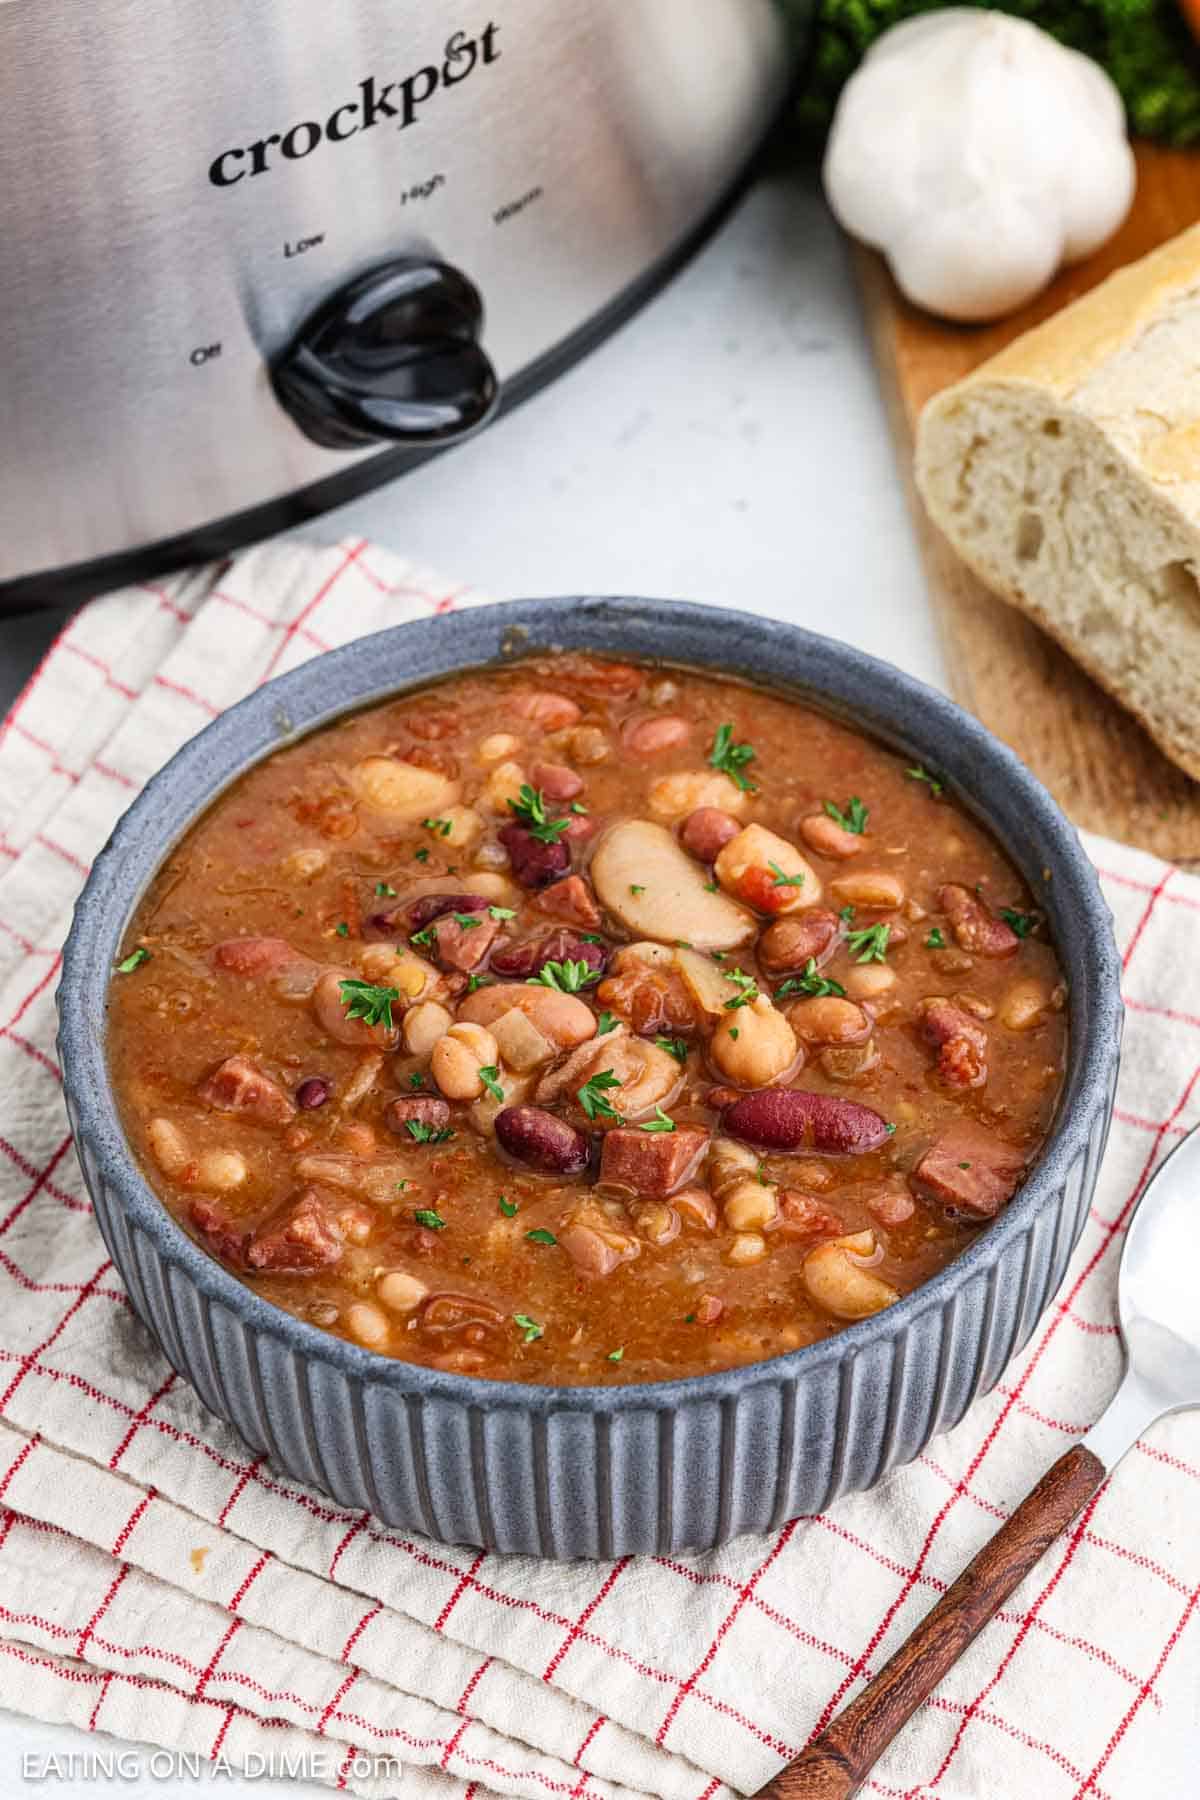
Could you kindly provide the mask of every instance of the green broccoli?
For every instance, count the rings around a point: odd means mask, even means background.
[[[1131,132],[1181,146],[1200,142],[1200,51],[1174,0],[1013,0],[995,9],[1030,20],[1067,45],[1093,57],[1112,77],[1125,101]],[[808,65],[795,113],[797,124],[807,136],[824,136],[842,86],[875,39],[891,25],[909,17],[938,9],[937,0],[819,0]],[[779,0],[800,29],[812,15],[811,0]]]

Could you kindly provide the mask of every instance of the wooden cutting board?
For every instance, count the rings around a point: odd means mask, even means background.
[[[910,306],[897,291],[881,257],[856,249],[857,270],[899,457],[943,640],[953,695],[1017,752],[1079,826],[1129,842],[1172,860],[1200,863],[1200,787],[1164,758],[1138,724],[1086,677],[1056,645],[1020,614],[993,596],[960,562],[925,513],[911,480],[913,425],[928,397],[965,374],[1024,330],[1085,291],[1117,267],[1136,258],[1200,218],[1200,152],[1173,152],[1140,145],[1138,198],[1124,227],[1099,255],[1063,273],[1037,301],[1009,320],[983,327],[956,327],[937,322]]]

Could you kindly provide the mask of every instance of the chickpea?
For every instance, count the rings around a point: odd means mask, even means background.
[[[484,1026],[460,1021],[450,1027],[434,1046],[431,1059],[431,1071],[439,1089],[447,1098],[457,1100],[476,1100],[486,1091],[478,1070],[482,1067],[495,1067],[499,1053],[495,1037]]]
[[[381,1350],[388,1342],[390,1335],[390,1323],[379,1307],[369,1302],[356,1302],[347,1309],[345,1322],[350,1333],[361,1345],[370,1350]]]
[[[897,975],[893,969],[883,964],[855,965],[846,973],[843,984],[849,996],[858,1001],[878,1001],[896,985]]]
[[[742,1178],[723,1198],[724,1221],[735,1233],[763,1231],[774,1223],[779,1214],[775,1186],[761,1182],[756,1178]]]
[[[1041,1024],[1051,1004],[1051,998],[1042,982],[1035,979],[1023,979],[1012,984],[1002,996],[999,1007],[999,1021],[1009,1030],[1020,1032],[1032,1030]]]
[[[861,853],[868,841],[863,835],[846,830],[825,813],[815,813],[800,819],[799,832],[805,843],[815,853],[840,860],[846,860]]]
[[[496,765],[488,776],[484,791],[486,802],[493,811],[507,817],[509,813],[509,801],[516,803],[519,798],[520,788],[527,783],[527,776],[523,767],[514,761],[509,760]]]
[[[157,1117],[150,1120],[147,1127],[147,1135],[152,1155],[162,1172],[169,1177],[180,1175],[190,1163],[191,1157],[187,1142],[179,1128],[165,1118]]]
[[[245,1159],[235,1150],[210,1150],[202,1155],[199,1162],[198,1177],[199,1185],[211,1191],[229,1192],[243,1184],[247,1178],[248,1171]]]
[[[788,1008],[788,1018],[798,1037],[806,1044],[822,1044],[843,1045],[862,1042],[869,1036],[872,1028],[871,1021],[861,1008],[852,1001],[833,995],[827,995],[797,1001]]]
[[[404,1016],[402,1029],[406,1049],[411,1055],[424,1057],[431,1053],[435,1045],[449,1030],[453,1022],[453,1016],[447,1008],[436,1002],[423,1002],[411,1008]]]
[[[778,1079],[794,1064],[797,1056],[797,1037],[788,1021],[765,996],[759,995],[751,1004],[726,1013],[718,1025],[710,1044],[711,1059],[726,1078],[743,1087],[763,1087]]]
[[[872,1272],[868,1264],[876,1255],[876,1243],[873,1231],[867,1230],[828,1240],[809,1252],[803,1263],[802,1278],[810,1299],[838,1319],[855,1320],[867,1317],[894,1303],[899,1297],[897,1291]]]
[[[486,763],[497,763],[511,758],[520,750],[520,740],[514,735],[503,733],[495,733],[481,740],[477,748],[477,754],[480,761]]]
[[[839,903],[876,909],[897,910],[904,904],[906,888],[898,877],[886,871],[870,870],[857,871],[832,878],[829,884],[830,890]]]
[[[735,1266],[746,1266],[762,1260],[767,1255],[767,1246],[764,1238],[758,1232],[741,1232],[734,1237],[726,1253],[725,1261]]]
[[[405,1270],[393,1269],[382,1273],[378,1280],[376,1290],[378,1297],[392,1312],[406,1313],[414,1311],[429,1291],[426,1284]]]

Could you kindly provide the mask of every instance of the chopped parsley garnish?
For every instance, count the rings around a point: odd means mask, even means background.
[[[911,779],[928,784],[932,796],[936,798],[942,794],[945,784],[941,778],[919,765],[905,769],[905,774]]]
[[[963,1170],[969,1170],[972,1165],[968,1159],[967,1161],[960,1161],[957,1166]]]
[[[770,1185],[768,1174],[767,1174],[765,1161],[760,1160],[756,1169],[756,1176],[760,1185],[766,1186]]]
[[[420,1143],[439,1144],[453,1139],[456,1133],[448,1126],[436,1130],[420,1119],[410,1119],[405,1122],[405,1129],[415,1141]]]
[[[538,1244],[553,1247],[558,1243],[554,1234],[545,1228],[536,1228],[526,1232],[525,1236],[528,1241]]]
[[[544,1334],[544,1326],[526,1314],[520,1313],[513,1315],[514,1323],[524,1332],[523,1343],[528,1344],[541,1338]]]
[[[929,949],[941,949],[946,947],[946,940],[940,928],[933,927],[924,941],[925,947]]]
[[[706,892],[714,893],[719,891],[719,883],[715,880],[704,883],[704,888]]]
[[[729,1033],[730,1039],[737,1040],[740,1034],[738,1027],[731,1027]]]
[[[401,1179],[395,1183],[395,1191],[399,1194],[403,1194],[409,1185],[408,1179]]]
[[[548,819],[545,809],[545,798],[541,791],[533,788],[528,784],[521,784],[518,801],[509,800],[507,804],[521,824],[527,827],[535,838],[545,843],[554,844],[569,827],[569,818]]]
[[[656,1046],[666,1051],[681,1064],[686,1064],[689,1048],[686,1040],[680,1037],[673,1038],[665,1036],[657,1036],[654,1041]]]
[[[345,938],[349,936],[349,925],[344,921],[337,923],[335,928],[336,932],[340,937]]]
[[[895,1122],[888,1122],[885,1126],[885,1130],[889,1136],[894,1135],[897,1129]]]
[[[1026,939],[1034,930],[1038,922],[1038,914],[1026,913],[1010,908],[1001,908],[998,915],[1006,922],[1019,938]]]
[[[622,1346],[608,1353],[607,1360],[614,1362],[619,1362],[623,1359],[624,1353],[624,1347]]]
[[[690,1313],[684,1316],[684,1323],[694,1323],[696,1318],[695,1313]]]
[[[580,940],[587,943],[601,944],[604,940],[598,933],[584,932],[579,934]]]
[[[604,1035],[612,1031],[618,1025],[618,1020],[611,1011],[605,1010],[599,1016],[597,1024],[597,1035]]]
[[[475,992],[479,987],[491,984],[493,979],[489,976],[485,975],[472,974],[468,978],[467,988],[466,991],[468,995]]]
[[[840,909],[838,917],[845,923],[850,923],[855,915],[855,907],[852,905],[848,905]]]
[[[506,1097],[504,1090],[499,1081],[499,1069],[497,1065],[480,1066],[478,1070],[479,1076],[489,1094],[496,1100],[503,1102]]]
[[[569,810],[573,814],[579,816],[586,816],[588,813],[588,808],[577,800],[571,802]]]
[[[754,977],[748,975],[738,967],[731,971],[722,971],[725,979],[737,985],[739,992],[735,997],[724,1002],[725,1010],[734,1010],[753,1003],[760,996]]]
[[[417,1224],[431,1230],[438,1231],[446,1228],[446,1222],[437,1211],[430,1209],[416,1209],[413,1216]]]
[[[482,922],[478,916],[470,914],[454,913],[450,916],[463,930],[467,930],[479,927]]]
[[[396,889],[388,883],[384,881],[380,881],[375,884],[374,892],[377,897],[396,897],[397,893]]]
[[[859,952],[855,956],[856,963],[884,962],[886,958],[890,928],[886,922],[881,922],[867,928],[847,933],[847,945],[852,952]]]
[[[143,947],[138,947],[116,965],[117,972],[125,974],[132,973],[140,966],[151,959],[151,952]]]
[[[432,924],[411,935],[410,943],[426,946],[432,944],[434,936],[434,929]]]
[[[774,995],[775,1001],[793,994],[801,994],[813,997],[845,997],[845,987],[835,980],[821,976],[817,971],[815,958],[809,958],[802,975],[786,979]]]
[[[430,854],[428,848],[420,847],[414,853],[414,858],[419,862],[423,863],[427,862]]]
[[[421,821],[422,826],[436,835],[448,837],[454,828],[451,820],[427,817]]]
[[[791,886],[800,887],[804,885],[805,877],[802,873],[791,875],[786,874],[779,865],[773,862],[769,862],[768,867],[774,879],[772,885],[776,887],[786,887]]]
[[[641,1123],[639,1128],[644,1132],[653,1133],[675,1132],[677,1123],[663,1111],[661,1105],[656,1105],[654,1118]]]
[[[537,975],[528,979],[527,985],[543,985],[561,992],[574,993],[600,980],[600,973],[591,969],[590,965],[584,960],[570,960],[562,961],[548,960]]]
[[[504,1195],[499,1197],[498,1204],[500,1212],[507,1218],[513,1218],[518,1212],[519,1208],[516,1202],[509,1201]]]
[[[733,726],[729,723],[723,723],[717,730],[708,760],[710,765],[728,776],[742,791],[757,792],[756,785],[749,781],[742,772],[745,765],[754,760],[755,752],[749,744],[737,744],[733,742]]]
[[[504,921],[517,917],[514,909],[491,905],[488,909],[490,917],[498,921]]]
[[[844,812],[831,802],[827,800],[823,802],[823,810],[840,828],[855,835],[863,835],[869,816],[869,811],[858,796],[851,796]]]
[[[378,986],[356,978],[344,978],[339,983],[342,1004],[349,1020],[361,1019],[369,1026],[382,1024],[388,1030],[393,1029],[392,1006],[400,997],[398,988]]]
[[[409,1086],[417,1090],[423,1086],[423,1074],[419,1071],[415,1071],[409,1074]]]
[[[636,884],[630,884],[629,889],[630,895],[637,896],[645,893],[645,886]]]
[[[590,1121],[600,1117],[621,1121],[622,1117],[605,1097],[605,1091],[621,1087],[621,1082],[612,1070],[608,1069],[593,1075],[576,1091],[579,1102]]]

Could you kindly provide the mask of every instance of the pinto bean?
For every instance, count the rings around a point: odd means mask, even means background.
[[[318,1023],[327,1035],[336,1042],[350,1047],[388,1049],[394,1047],[399,1035],[399,1027],[388,1028],[382,1023],[371,1025],[361,1018],[351,1018],[341,984],[348,978],[346,971],[335,968],[324,971],[314,988],[311,1005]],[[400,986],[398,981],[390,985]]]
[[[991,913],[978,896],[959,884],[947,884],[940,889],[938,899],[939,907],[946,914],[956,941],[962,950],[989,957],[1002,957],[1014,954],[1019,947],[1019,938],[1008,924]]]
[[[756,954],[763,972],[772,978],[802,972],[811,960],[818,970],[835,954],[842,940],[842,923],[835,912],[824,910],[813,910],[779,919],[766,928],[759,941]]]
[[[434,1133],[449,1126],[450,1110],[446,1100],[434,1095],[413,1095],[396,1098],[389,1102],[384,1111],[384,1121],[388,1129],[398,1136],[412,1140],[414,1136],[408,1129],[410,1122],[426,1126]]]
[[[513,1007],[523,1012],[546,1038],[559,1050],[572,1049],[595,1037],[597,1020],[591,1008],[576,996],[539,985],[507,982],[481,988],[461,1002],[458,1012],[459,1019],[489,1025]]]
[[[512,714],[535,725],[545,732],[559,731],[576,724],[581,717],[581,710],[577,703],[566,696],[552,692],[541,691],[512,696],[507,703]]]
[[[701,806],[687,816],[680,828],[680,842],[685,850],[702,862],[713,864],[725,844],[738,835],[741,828],[739,821],[721,808],[710,806]]]
[[[714,872],[722,887],[737,899],[772,916],[804,910],[816,905],[821,897],[821,882],[814,869],[787,840],[758,824],[750,824],[723,847],[714,864]]]
[[[514,877],[522,886],[535,889],[545,887],[563,875],[569,866],[569,851],[562,842],[547,843],[534,836],[530,829],[517,823],[511,823],[501,828],[498,835],[509,855]]]
[[[502,1148],[516,1160],[540,1172],[564,1175],[578,1173],[586,1167],[589,1155],[588,1141],[585,1135],[555,1115],[535,1106],[521,1105],[506,1108],[497,1115],[495,1122],[496,1137]]]
[[[680,747],[688,741],[692,730],[688,721],[676,715],[660,715],[626,723],[621,734],[625,749],[633,756],[651,757]]]
[[[556,802],[567,802],[573,800],[583,791],[584,780],[576,771],[565,765],[545,762],[534,763],[532,774],[532,784],[546,799]]]
[[[723,1115],[722,1130],[736,1139],[775,1150],[814,1149],[823,1154],[863,1154],[880,1148],[890,1136],[885,1119],[873,1109],[842,1098],[803,1090],[769,1089],[742,1097]]]
[[[853,1001],[831,995],[798,1000],[786,1008],[787,1017],[798,1037],[808,1045],[845,1045],[863,1043],[872,1033],[872,1019]]]
[[[905,887],[898,877],[886,871],[874,870],[857,870],[831,879],[829,885],[831,894],[835,896],[839,903],[885,910],[899,909],[905,900]]]
[[[799,832],[808,848],[818,854],[840,860],[847,860],[862,853],[868,842],[863,835],[846,830],[825,813],[813,813],[802,818],[799,823]]]

